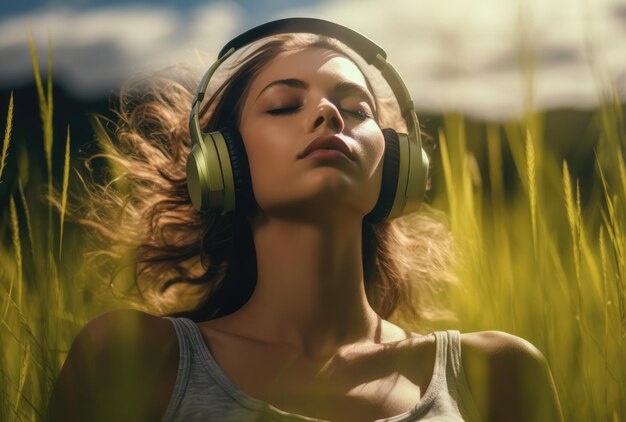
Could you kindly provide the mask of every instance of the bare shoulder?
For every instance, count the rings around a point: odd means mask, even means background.
[[[54,387],[48,408],[48,420],[143,420],[159,418],[164,412],[172,393],[178,366],[178,343],[175,331],[170,321],[135,310],[118,310],[104,313],[89,321],[79,332],[75,338]]]
[[[519,360],[517,359],[528,360],[537,363],[541,363],[545,362],[545,358],[541,351],[528,341],[520,337],[501,331],[481,331],[479,332],[465,333],[461,335],[461,344],[463,353],[477,353],[485,356],[494,358],[498,357],[506,359]]]
[[[155,364],[168,363],[174,355],[178,356],[178,343],[175,331],[171,322],[165,319],[154,316],[141,311],[128,309],[109,311],[98,316],[88,322],[79,332],[75,338],[68,355],[66,363],[71,364],[75,360],[82,361],[85,356],[102,364],[99,368],[107,368],[103,376],[111,372],[111,366],[132,365],[137,370],[154,368]]]
[[[524,339],[501,331],[481,331],[461,335],[462,361],[464,371],[470,390],[481,413],[486,420],[527,421],[533,420],[560,421],[562,417],[554,383],[548,364],[542,352],[531,343]]]
[[[127,346],[129,341],[136,344],[148,342],[171,346],[172,341],[176,339],[175,331],[171,322],[138,310],[125,309],[105,312],[91,320],[85,325],[77,335],[74,341],[75,345],[91,347],[104,352],[120,347]]]

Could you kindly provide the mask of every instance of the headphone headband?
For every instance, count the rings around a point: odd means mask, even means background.
[[[218,59],[225,55],[231,48],[238,49],[255,41],[268,36],[287,33],[309,33],[328,36],[340,40],[348,40],[347,44],[370,64],[374,64],[378,54],[384,59],[386,59],[386,53],[382,48],[365,36],[349,28],[322,19],[297,17],[277,20],[266,23],[253,28],[239,35],[226,44],[221,50],[218,55]]]

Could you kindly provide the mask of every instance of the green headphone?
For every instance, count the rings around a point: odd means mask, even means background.
[[[422,146],[418,122],[413,103],[406,87],[396,70],[386,60],[386,52],[366,37],[346,27],[324,20],[309,18],[289,18],[266,23],[244,32],[226,44],[219,53],[217,61],[210,67],[202,79],[192,103],[189,125],[192,147],[186,164],[188,191],[193,205],[196,209],[224,215],[231,212],[246,215],[254,201],[247,157],[241,137],[236,128],[225,128],[209,133],[202,132],[199,121],[199,108],[211,78],[219,66],[238,49],[262,38],[277,34],[292,33],[308,33],[326,36],[340,40],[363,58],[367,63],[376,67],[390,86],[400,106],[401,114],[407,125],[408,135],[389,128],[383,129],[385,144],[381,192],[373,210],[365,216],[365,221],[372,224],[388,220],[415,211],[422,201],[427,185],[429,159]]]

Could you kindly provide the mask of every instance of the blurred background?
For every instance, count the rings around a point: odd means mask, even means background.
[[[205,70],[225,42],[246,29],[270,20],[296,16],[319,17],[349,26],[381,45],[411,91],[424,130],[434,138],[433,187],[426,202],[445,213],[463,256],[455,268],[461,283],[445,295],[442,304],[455,310],[458,319],[438,322],[437,329],[455,328],[467,331],[494,329],[507,331],[530,340],[545,354],[551,366],[567,420],[626,420],[626,389],[626,183],[624,113],[622,105],[626,96],[626,0],[388,0],[196,1],[0,0],[0,126],[5,132],[0,173],[0,343],[4,353],[0,353],[0,420],[30,420],[40,418],[49,390],[76,331],[93,315],[120,304],[95,294],[82,257],[83,233],[57,215],[41,198],[51,186],[81,188],[71,169],[84,169],[80,160],[93,151],[94,130],[88,117],[96,113],[111,117],[120,84],[131,76],[178,64]],[[36,84],[35,73],[41,73],[41,89]],[[52,78],[48,78],[48,56],[51,60]],[[37,66],[29,43],[31,33]]]
[[[3,1],[0,5],[0,105],[5,111],[11,91],[15,93],[14,136],[33,140],[41,128],[29,122],[37,112],[36,92],[28,38],[30,32],[40,59],[42,78],[47,78],[46,54],[51,51],[55,99],[54,128],[55,139],[64,138],[67,124],[72,126],[73,150],[92,137],[86,114],[107,113],[122,82],[132,75],[179,64],[204,70],[224,43],[247,28],[277,18],[296,16],[318,17],[332,20],[360,31],[383,47],[409,87],[425,131],[435,136],[444,112],[464,114],[473,129],[484,133],[484,123],[521,120],[528,110],[546,112],[546,140],[586,175],[594,163],[586,156],[594,136],[589,131],[593,110],[597,109],[601,98],[615,94],[621,101],[626,95],[626,2],[622,0],[482,0],[473,2],[450,0],[439,2],[395,0],[387,7],[374,0],[336,1],[282,0],[264,1],[169,1],[29,0],[18,2]],[[59,142],[53,152],[56,159],[63,158],[63,146]],[[0,189],[0,198],[6,199],[5,183]]]
[[[521,116],[526,101],[539,110],[566,108],[581,110],[597,107],[599,83],[594,77],[598,66],[615,85],[620,95],[626,95],[626,55],[623,50],[626,34],[626,3],[621,0],[535,0],[515,1],[481,0],[473,2],[450,0],[439,2],[396,0],[384,6],[378,1],[312,1],[306,0],[274,1],[202,1],[190,0],[145,2],[125,0],[28,0],[17,2],[4,1],[0,6],[0,86],[4,90],[15,90],[32,85],[32,62],[28,47],[28,31],[32,32],[37,51],[44,57],[49,40],[53,54],[55,82],[69,99],[88,102],[106,99],[131,72],[145,71],[178,63],[200,67],[198,52],[207,55],[215,54],[226,41],[246,29],[269,20],[285,17],[304,16],[326,18],[351,27],[371,38],[383,47],[410,87],[418,110],[437,113],[453,110],[482,119],[499,120]],[[532,62],[534,73],[532,99],[525,88],[522,63]]]

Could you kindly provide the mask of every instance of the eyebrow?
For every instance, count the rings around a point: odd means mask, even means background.
[[[309,89],[309,84],[303,80],[290,78],[291,79],[286,79],[276,80],[272,82],[263,88],[258,95],[257,99],[266,91],[271,88],[275,86],[281,85],[293,88],[300,89]]]
[[[367,89],[360,85],[352,82],[344,81],[345,82],[340,82],[333,87],[332,92],[334,95],[343,96],[351,94],[363,97],[369,104],[373,111],[376,110],[374,106],[375,102],[373,96]],[[275,86],[285,86],[298,89],[309,89],[310,85],[306,81],[293,78],[284,79],[276,80],[264,87],[258,95],[256,100],[267,90]]]

